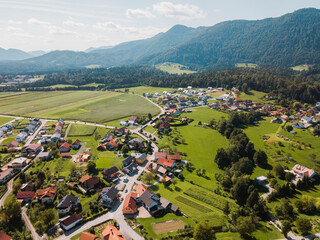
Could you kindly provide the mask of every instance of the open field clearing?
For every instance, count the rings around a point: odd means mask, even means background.
[[[130,94],[126,94],[106,92],[86,91],[67,91],[65,92],[29,92],[25,94],[3,99],[0,103],[0,113],[3,114],[30,117],[37,117],[58,119],[60,118],[72,120],[77,120],[102,123],[113,120],[122,118],[133,115],[146,115],[150,113],[154,115],[160,112],[158,108],[141,97]]]
[[[169,221],[158,223],[153,224],[153,227],[156,234],[160,234],[170,232],[176,231],[184,228],[185,224],[183,221],[179,220],[172,220],[170,221]]]
[[[13,118],[5,117],[0,117],[0,126],[9,122],[12,120],[13,120]]]
[[[163,91],[171,92],[171,90],[178,90],[175,88],[166,88],[156,87],[142,86],[138,86],[140,87],[135,87],[129,88],[129,92],[142,95],[144,93],[148,93],[153,94],[157,92],[161,94],[163,93]],[[123,91],[126,89],[121,89],[119,90]]]
[[[162,71],[167,72],[171,74],[188,74],[195,73],[195,71],[189,70],[189,67],[180,64],[174,63],[165,63],[157,65],[157,68],[161,70]]]
[[[93,135],[97,127],[89,125],[77,124],[72,124],[68,134],[69,137],[78,136],[89,136]]]

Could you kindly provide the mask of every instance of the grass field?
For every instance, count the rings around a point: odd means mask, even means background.
[[[126,94],[106,92],[86,91],[68,91],[66,92],[29,92],[26,94],[5,98],[0,103],[0,113],[4,114],[31,117],[36,117],[59,119],[59,118],[103,123],[113,120],[122,118],[133,115],[146,115],[150,113],[154,115],[160,112],[158,108],[141,97],[131,94]]]
[[[259,65],[252,63],[238,63],[234,65],[237,67],[240,68],[255,68]]]
[[[263,97],[267,94],[266,93],[255,91],[253,90],[247,93],[241,92],[239,97],[243,99],[244,100],[252,100],[254,102],[263,102],[267,100]]]
[[[162,71],[167,72],[171,74],[188,74],[195,73],[195,71],[193,71],[189,70],[189,67],[180,64],[174,63],[164,63],[156,66],[156,68],[160,69]]]
[[[308,71],[310,66],[306,64],[302,64],[304,65],[300,65],[292,67],[290,68],[296,71],[304,71],[302,70]]]
[[[70,137],[79,136],[89,136],[93,135],[97,128],[97,127],[90,125],[76,124],[72,124],[70,129],[69,132],[68,136]]]
[[[135,87],[129,88],[129,92],[141,95],[144,93],[148,93],[153,94],[157,92],[161,94],[162,94],[163,91],[171,92],[171,90],[178,90],[174,88],[164,88],[156,87],[142,86],[138,86],[140,87]],[[124,91],[124,89],[119,89],[122,91]]]
[[[15,118],[5,117],[0,117],[0,126],[9,122]]]

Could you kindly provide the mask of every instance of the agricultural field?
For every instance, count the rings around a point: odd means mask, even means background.
[[[156,68],[160,69],[162,71],[167,72],[171,74],[187,74],[196,73],[195,71],[189,70],[189,68],[190,67],[175,63],[164,63],[156,66]]]
[[[62,118],[68,120],[78,120],[92,122],[103,123],[133,115],[137,116],[150,114],[155,115],[159,113],[159,109],[141,97],[131,94],[126,94],[111,92],[83,91],[63,91],[61,92],[29,92],[25,94],[4,98],[0,104],[0,114],[14,115],[18,116],[47,118],[56,119]]]
[[[162,94],[163,91],[171,92],[171,90],[178,90],[175,88],[164,88],[158,87],[142,86],[138,86],[140,87],[135,87],[129,88],[129,92],[141,95],[144,93],[148,93],[153,94],[157,92],[161,94]],[[121,89],[119,90],[123,91],[126,89]]]
[[[1,126],[9,122],[15,118],[5,117],[0,117],[0,126]]]
[[[239,96],[241,98],[244,100],[252,100],[254,102],[268,102],[266,101],[268,100],[263,97],[267,94],[265,93],[252,90],[247,93],[241,92]]]
[[[96,126],[80,124],[71,124],[71,126],[68,135],[69,137],[86,136],[92,136],[96,130],[97,128]]]

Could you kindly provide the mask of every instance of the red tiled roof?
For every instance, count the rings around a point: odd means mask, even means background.
[[[125,240],[125,238],[123,238],[122,233],[115,227],[111,225],[107,225],[103,232],[102,231],[102,236],[104,240]]]
[[[135,189],[136,193],[140,196],[145,192],[145,190],[149,189],[143,184],[139,184]]]
[[[81,141],[78,139],[76,140],[71,144],[74,145],[80,145]]]
[[[165,177],[165,182],[167,182],[171,181],[171,178],[168,176]]]
[[[112,140],[108,142],[108,144],[114,146],[114,147],[118,147],[117,140],[118,139],[112,139]]]
[[[80,237],[79,240],[96,240],[101,239],[95,235],[88,232],[83,232]]]
[[[63,143],[60,147],[61,149],[63,147],[68,149],[69,147],[70,149],[71,144],[70,144],[67,142]]]
[[[168,155],[167,158],[169,160],[176,160],[181,161],[182,159],[181,155],[178,153],[173,154],[175,155]]]
[[[33,198],[35,194],[35,192],[31,191],[20,191],[22,192],[18,192],[16,198],[18,199]]]
[[[3,240],[11,240],[14,239],[10,236],[2,232],[0,232],[0,239]]]
[[[34,151],[38,149],[41,145],[42,144],[34,143],[27,146],[29,147],[26,148],[31,149]]]
[[[166,158],[167,154],[164,152],[156,152],[155,154],[155,158],[156,157]]]
[[[174,163],[174,162],[175,161],[162,158],[159,158],[157,162],[160,164],[164,165],[162,166],[172,167]]]
[[[135,213],[137,212],[136,207],[136,202],[134,198],[137,198],[138,197],[137,193],[130,192],[125,198],[122,211],[123,211],[124,214],[131,213]]]
[[[49,197],[53,199],[54,199],[56,194],[57,190],[51,187],[47,187],[49,188],[37,190],[36,192],[36,196],[41,199],[45,197]]]
[[[87,175],[83,176],[80,180],[79,179],[80,183],[84,183],[89,187],[91,187],[98,183],[99,183],[99,178]]]
[[[64,157],[71,157],[71,153],[69,152],[65,153],[61,153],[61,156]]]

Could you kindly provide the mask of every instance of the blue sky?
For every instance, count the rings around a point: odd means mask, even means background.
[[[109,46],[127,41],[151,37],[156,34],[167,30],[176,24],[183,24],[191,27],[206,26],[211,26],[217,23],[228,20],[241,19],[255,20],[270,17],[277,17],[301,8],[312,7],[320,9],[320,0],[202,0],[99,0],[0,0],[0,48],[16,48],[28,51],[41,49],[47,51],[68,49],[80,51],[90,47]]]

